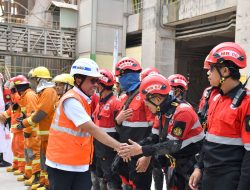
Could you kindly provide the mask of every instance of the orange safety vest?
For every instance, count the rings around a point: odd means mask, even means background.
[[[50,128],[49,134],[49,138],[46,155],[47,159],[53,162],[61,164],[70,165],[84,165],[92,163],[93,152],[94,148],[93,147],[93,137],[89,133],[78,127],[76,127],[72,121],[68,119],[64,112],[63,107],[63,103],[66,99],[70,98],[74,98],[78,100],[82,105],[85,109],[88,114],[91,115],[91,109],[86,100],[82,97],[76,92],[71,88],[60,100],[59,105],[54,116],[52,124]]]

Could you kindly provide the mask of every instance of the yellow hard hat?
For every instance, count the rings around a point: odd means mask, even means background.
[[[35,69],[31,69],[28,73],[27,77],[30,78],[32,78],[32,74],[34,70]]]
[[[45,67],[40,66],[40,67],[35,68],[32,73],[32,77],[41,78],[49,79],[52,78],[48,69]]]
[[[64,73],[63,74],[57,75],[53,80],[53,82],[58,83],[63,83],[68,84],[72,86],[74,86],[74,79],[70,74]]]

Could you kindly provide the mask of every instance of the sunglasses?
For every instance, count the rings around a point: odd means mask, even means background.
[[[91,78],[90,81],[93,85],[94,84],[99,83],[99,78]]]
[[[15,88],[11,88],[10,90],[12,94],[13,94],[17,92],[17,89]]]

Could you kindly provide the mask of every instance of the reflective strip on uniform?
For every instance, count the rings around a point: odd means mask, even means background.
[[[38,160],[32,160],[32,165],[35,164],[40,164],[40,159],[36,159]]]
[[[27,120],[27,122],[28,122],[30,126],[34,126],[35,124],[32,120],[32,118],[30,116]]]
[[[159,129],[152,128],[152,134],[160,135],[159,134]]]
[[[4,111],[3,114],[6,119],[9,118],[11,117],[6,113],[8,112]]]
[[[167,137],[169,140],[180,140],[178,138],[173,136],[170,134],[168,134]]]
[[[243,145],[242,140],[241,138],[224,137],[215,135],[213,134],[211,134],[207,132],[206,137],[206,139],[207,141],[221,144],[232,145]]]
[[[33,128],[32,129],[33,132],[37,132],[37,128],[35,127]]]
[[[198,119],[194,125],[193,125],[191,129],[196,129],[197,128],[201,125],[199,120]]]
[[[38,131],[38,135],[42,136],[43,135],[48,135],[49,133],[48,129],[47,131]]]
[[[108,132],[116,132],[116,130],[113,126],[113,128],[108,128],[100,127],[103,131]]]
[[[44,177],[46,174],[46,172],[41,171],[40,173],[40,177]]]
[[[181,108],[187,108],[191,107],[191,105],[186,103],[182,103],[178,106]]]
[[[150,125],[151,127],[150,122],[135,122],[123,121],[122,124],[122,126],[129,127],[150,127]]]
[[[187,139],[182,142],[182,144],[181,149],[191,144],[191,143],[195,143],[202,140],[205,136],[204,132],[203,131],[197,135]]]
[[[14,125],[11,125],[12,130],[13,129],[17,128],[17,124],[12,124]]]
[[[25,169],[26,170],[32,170],[32,166],[27,166],[26,164]]]
[[[247,144],[244,144],[245,149],[248,151],[250,151],[250,143],[245,143]]]
[[[13,161],[17,161],[18,159],[18,157],[13,157]]]
[[[75,131],[69,128],[58,126],[57,126],[53,124],[52,123],[51,128],[57,131],[63,132],[70,135],[78,137],[88,137],[92,136],[90,134],[86,132],[87,133],[80,131]]]
[[[24,162],[25,160],[25,158],[18,158],[18,162]]]
[[[26,112],[26,107],[21,107],[21,112],[25,112],[24,113]]]

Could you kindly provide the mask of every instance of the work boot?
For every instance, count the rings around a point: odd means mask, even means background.
[[[37,190],[49,190],[49,188],[45,186],[37,188]]]
[[[115,184],[111,182],[108,182],[107,185],[107,189],[110,190],[122,190],[121,187],[119,187]]]
[[[13,175],[22,175],[24,173],[22,172],[23,171],[17,170],[13,172]]]
[[[23,181],[28,180],[28,178],[24,175],[22,175],[18,177],[17,180],[18,181],[22,182]]]
[[[32,175],[30,179],[26,180],[25,180],[24,184],[26,185],[24,186],[32,186],[30,185],[39,183],[40,172],[36,172],[36,173]]]
[[[6,172],[13,172],[17,170],[17,169],[12,167],[8,167],[7,169],[6,167]]]
[[[123,190],[133,190],[132,186],[123,184],[122,186]]]
[[[31,190],[37,190],[39,188],[44,186],[44,184],[36,183],[38,184],[34,184],[31,186]]]

